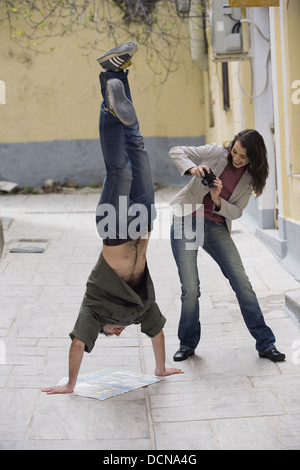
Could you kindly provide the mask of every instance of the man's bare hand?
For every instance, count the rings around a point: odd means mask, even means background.
[[[168,376],[170,375],[183,373],[184,372],[180,369],[176,368],[167,368],[162,371],[155,370],[155,375],[160,376]]]
[[[74,389],[74,387],[68,384],[64,384],[66,385],[62,385],[50,387],[42,389],[42,392],[46,392],[48,394],[63,394],[72,393]]]

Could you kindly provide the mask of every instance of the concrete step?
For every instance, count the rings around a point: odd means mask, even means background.
[[[299,323],[300,323],[300,289],[296,289],[298,290],[288,291],[285,295],[286,308],[296,317],[296,318]]]

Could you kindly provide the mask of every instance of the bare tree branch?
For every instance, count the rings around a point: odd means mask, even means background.
[[[83,29],[90,32],[90,38],[83,47],[87,55],[96,50],[101,54],[101,42],[106,39],[112,39],[114,45],[125,39],[135,40],[145,47],[147,52],[147,63],[155,75],[160,76],[162,81],[166,80],[169,74],[177,69],[184,59],[176,55],[179,45],[183,43],[187,35],[186,21],[181,19],[176,15],[175,0],[0,0],[0,23],[2,27],[8,24],[8,33],[13,41],[22,47],[41,52],[48,52],[52,50],[51,45],[47,50],[45,45],[53,38],[70,34]]]

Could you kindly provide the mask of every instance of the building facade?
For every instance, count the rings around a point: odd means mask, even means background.
[[[102,182],[105,174],[98,134],[99,109],[102,100],[98,76],[101,69],[96,59],[99,55],[115,45],[113,38],[106,37],[94,51],[85,46],[93,41],[94,32],[84,29],[66,36],[49,38],[37,51],[16,45],[11,39],[9,24],[1,22],[0,35],[0,180],[16,182],[22,187],[29,186],[33,187],[40,186],[48,179],[54,179],[58,184],[71,179],[83,185]],[[134,102],[139,118],[141,131],[145,137],[151,159],[154,181],[161,184],[181,184],[180,176],[168,156],[169,149],[178,142],[203,144],[205,140],[204,99],[202,83],[203,77],[201,69],[192,61],[189,49],[189,26],[177,17],[174,3],[174,21],[178,20],[183,39],[174,50],[178,69],[164,80],[165,69],[159,65],[155,67],[155,73],[147,64],[147,50],[143,47],[135,54],[129,75]],[[118,43],[128,40],[128,35],[119,36]]]
[[[154,84],[153,74],[147,64],[146,52],[142,47],[136,55],[130,73],[134,101],[151,160],[155,183],[170,185],[184,185],[187,177],[181,178],[167,155],[173,145],[200,145],[213,142],[221,143],[231,140],[242,128],[256,128],[264,137],[268,152],[270,174],[264,194],[258,198],[252,197],[244,217],[256,233],[277,255],[291,272],[300,280],[300,159],[299,154],[300,130],[300,4],[299,0],[192,0],[190,11],[181,22],[182,38],[176,51],[180,65],[162,85]],[[50,44],[52,53],[43,54],[18,47],[10,40],[8,26],[4,24],[0,30],[1,49],[0,54],[0,180],[17,182],[20,186],[41,186],[49,177],[60,183],[70,179],[84,185],[102,182],[105,174],[98,134],[99,108],[101,101],[98,77],[100,71],[96,57],[115,44],[108,39],[93,56],[83,52],[82,44],[89,39],[86,31],[68,37],[52,39]]]
[[[300,3],[296,0],[265,1],[261,0],[232,0],[226,3],[221,0],[205,1],[207,21],[206,34],[208,45],[208,68],[204,73],[206,86],[206,142],[216,142],[220,143],[234,135],[243,128],[255,128],[263,135],[267,148],[270,173],[264,193],[258,199],[253,195],[243,217],[246,222],[282,261],[288,270],[300,280],[300,159],[299,155],[300,133],[300,35],[298,26],[300,19]],[[228,50],[222,50],[223,44],[229,44]],[[232,22],[227,27],[229,15]],[[236,40],[236,33],[240,34],[240,39]],[[234,26],[239,19],[240,26]],[[273,4],[278,6],[264,6]]]

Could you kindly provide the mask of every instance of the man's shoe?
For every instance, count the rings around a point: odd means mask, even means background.
[[[277,362],[284,361],[285,359],[285,354],[281,353],[274,347],[274,348],[270,350],[265,353],[259,353],[259,356],[263,358],[267,358],[271,360],[273,362]]]
[[[189,350],[182,348],[180,348],[175,354],[173,357],[173,360],[176,361],[183,361],[187,359],[191,356],[194,355],[194,350]]]
[[[126,42],[116,47],[111,49],[102,55],[97,59],[100,65],[107,71],[112,71],[117,72],[121,71],[125,69],[131,65],[131,58],[135,52],[137,52],[139,47],[137,43],[133,41],[129,41],[131,42]]]
[[[121,80],[117,79],[111,79],[107,81],[107,108],[110,113],[119,118],[122,123],[126,125],[130,125],[134,123],[137,119],[134,107],[131,101],[126,97],[125,92],[124,86]]]

